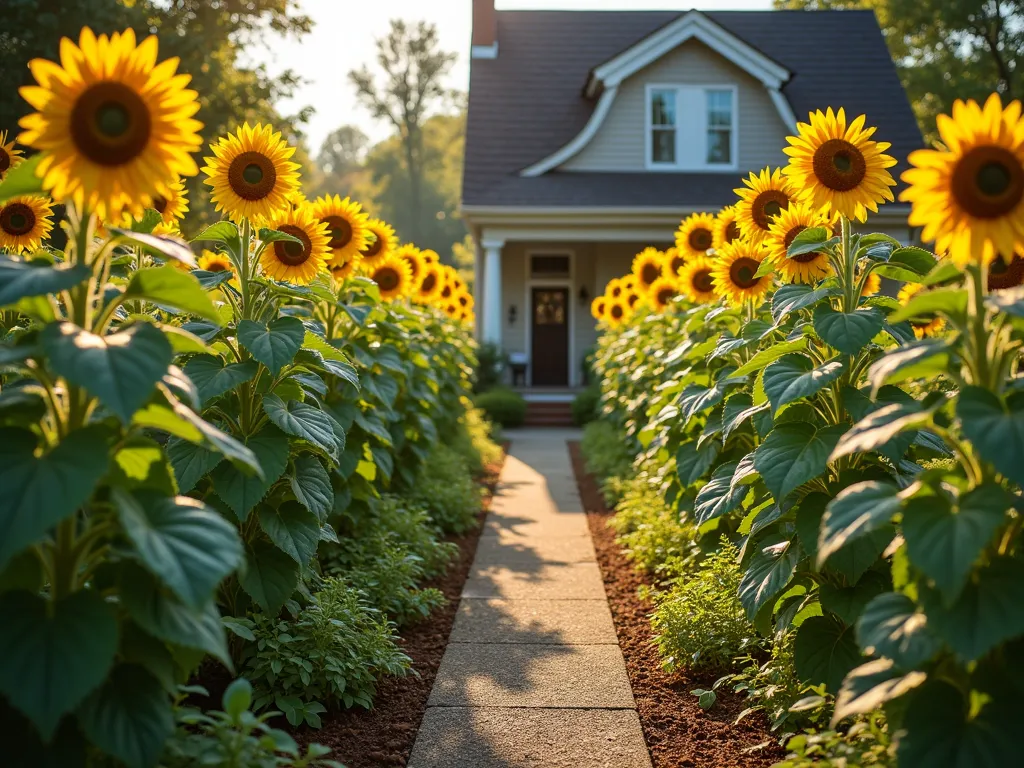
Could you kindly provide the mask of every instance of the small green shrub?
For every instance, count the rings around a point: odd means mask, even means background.
[[[473,390],[478,393],[490,390],[500,385],[508,362],[508,356],[500,346],[492,342],[481,344],[477,351],[477,365],[474,373]]]
[[[666,504],[659,487],[646,472],[625,481],[621,484],[621,497],[611,522],[628,557],[642,570],[663,578],[682,574],[692,568],[699,554],[697,545],[698,531],[691,523],[681,521],[678,513]]]
[[[513,428],[521,426],[524,422],[526,414],[526,402],[520,394],[507,388],[495,388],[475,396],[475,405],[487,414],[487,418],[505,428]]]
[[[296,617],[279,618],[256,614],[251,621],[237,621],[250,629],[253,639],[244,647],[242,655],[247,677],[252,680],[257,692],[255,703],[258,710],[273,704],[284,711],[292,725],[307,724],[317,728],[320,714],[311,704],[351,707],[357,705],[370,709],[378,678],[387,675],[405,675],[412,661],[398,646],[394,624],[366,603],[364,595],[340,579],[328,578]]]
[[[450,444],[466,461],[473,475],[481,475],[486,468],[500,463],[502,456],[502,450],[495,440],[496,428],[487,418],[482,409],[470,407],[466,410],[464,418],[460,420],[456,433]]]
[[[741,570],[737,563],[738,551],[733,544],[723,541],[721,548],[708,556],[693,574],[676,578],[667,592],[655,594],[656,609],[652,617],[655,640],[663,659],[663,665],[670,671],[687,667],[710,669],[726,669],[736,656],[758,645],[757,635],[738,598]]]
[[[632,465],[633,461],[625,436],[610,422],[599,420],[587,424],[583,431],[581,450],[585,459],[587,471],[603,482],[615,478],[624,479],[630,477],[633,473]]]
[[[600,387],[592,385],[578,393],[572,403],[572,415],[574,424],[583,427],[599,417],[599,406],[601,395]]]
[[[875,711],[854,723],[845,733],[830,731],[817,732],[811,731],[796,735],[786,743],[790,753],[786,759],[776,764],[774,768],[897,768],[896,748],[883,714]]]
[[[455,449],[439,443],[433,447],[409,495],[410,499],[425,508],[432,521],[444,532],[460,534],[472,528],[476,523],[476,516],[481,504],[481,490],[474,480],[464,458]]]
[[[253,694],[252,687],[246,679],[238,679],[228,686],[222,698],[222,710],[203,712],[193,708],[179,706],[176,710],[177,727],[175,733],[165,744],[160,768],[193,768],[200,765],[217,768],[344,768],[340,762],[324,759],[333,750],[320,744],[310,744],[303,753],[289,733],[269,726],[268,721],[281,713],[269,711],[257,716],[252,713]],[[207,695],[205,689],[195,688],[184,692]]]
[[[809,693],[808,687],[797,677],[793,653],[793,640],[796,633],[791,631],[776,638],[772,644],[770,658],[765,662],[762,654],[745,656],[737,661],[742,668],[740,672],[725,679],[735,692],[747,694],[754,709],[764,711],[769,720],[772,730],[779,730],[785,723],[790,730],[820,720],[825,712],[821,709],[792,712],[791,707]]]

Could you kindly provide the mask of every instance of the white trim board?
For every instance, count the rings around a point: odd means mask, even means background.
[[[576,386],[577,373],[574,369],[575,365],[575,324],[577,304],[576,299],[576,251],[573,249],[536,247],[525,249],[524,266],[524,288],[523,313],[525,322],[524,335],[525,354],[529,357],[527,372],[527,386],[532,387],[534,370],[532,357],[533,321],[532,288],[568,288],[568,293],[566,310],[568,315],[568,387]],[[533,255],[563,255],[569,257],[569,278],[532,278],[531,261]]]

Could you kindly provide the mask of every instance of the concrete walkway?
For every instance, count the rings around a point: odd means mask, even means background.
[[[578,432],[566,430],[525,430],[509,433],[512,445],[460,605],[451,635],[408,766],[412,768],[650,768],[650,763],[569,458],[566,440],[578,438]]]

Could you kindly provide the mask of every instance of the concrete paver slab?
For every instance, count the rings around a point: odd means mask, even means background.
[[[479,598],[498,597],[509,599],[606,599],[604,587],[597,563],[543,563],[523,564],[510,561],[507,566],[494,565],[474,566],[464,587],[462,596]]]
[[[594,562],[596,558],[590,534],[532,537],[518,536],[510,531],[498,531],[493,535],[480,538],[474,563],[479,566],[508,564],[526,562],[568,563],[581,562]]]
[[[453,643],[610,644],[617,645],[617,636],[606,600],[517,600],[465,598],[461,601],[449,641]]]

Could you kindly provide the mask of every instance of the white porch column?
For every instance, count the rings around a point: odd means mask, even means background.
[[[501,250],[504,245],[504,241],[484,238],[481,244],[485,252],[484,265],[483,308],[484,312],[482,337],[484,342],[492,342],[500,345],[502,337],[502,305]]]

